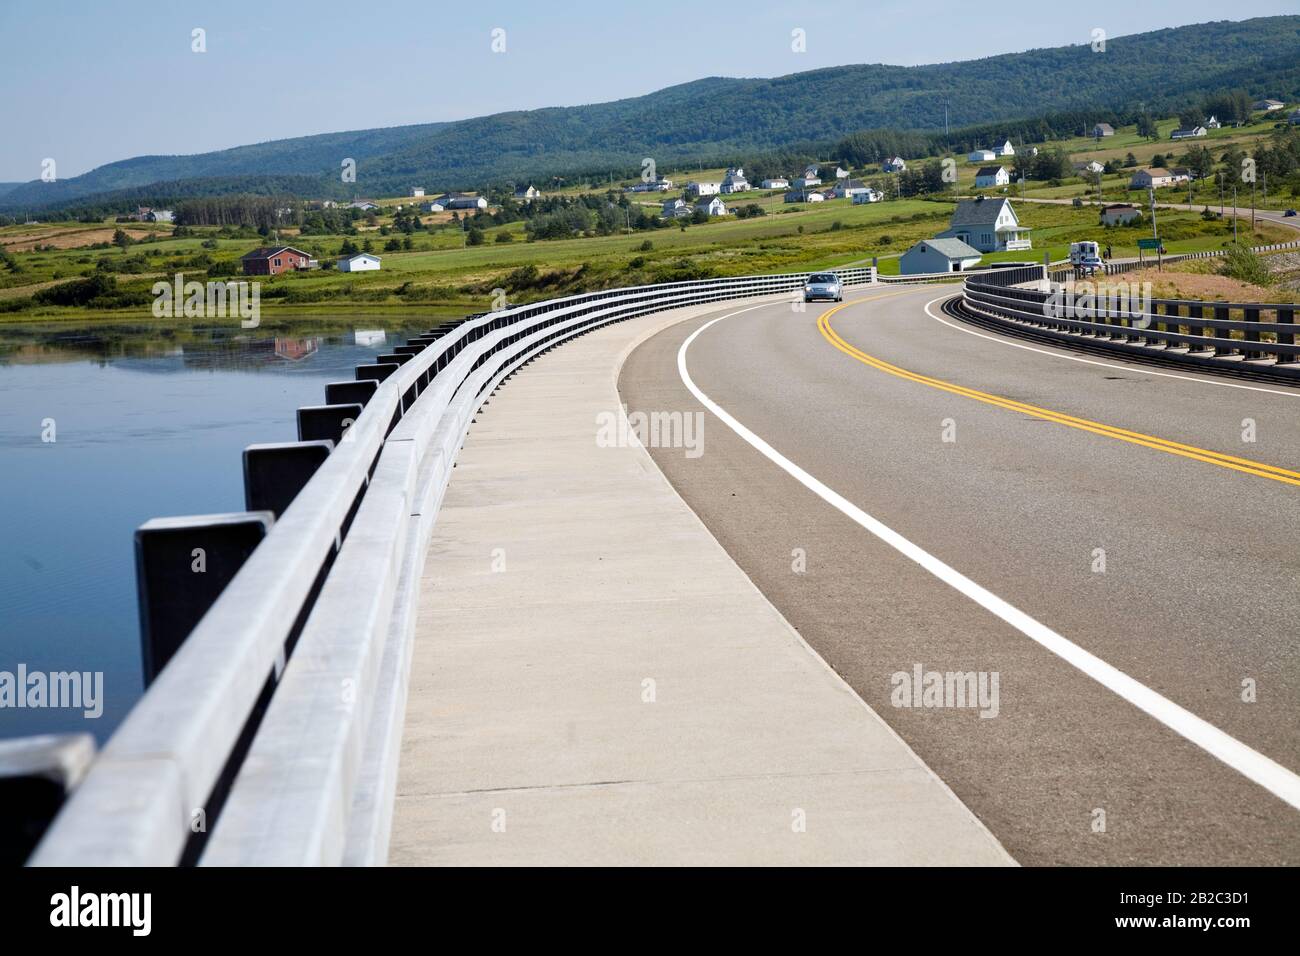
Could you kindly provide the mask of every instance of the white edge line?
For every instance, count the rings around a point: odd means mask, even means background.
[[[1300,399],[1300,391],[1286,391],[1173,373],[1157,371],[1131,365],[1120,365],[1081,357],[1010,341],[955,324],[933,313],[930,308],[936,302],[956,297],[952,294],[937,297],[925,303],[924,310],[929,317],[956,330],[1003,345],[1026,350],[1060,359],[1138,374],[1159,376],[1208,385],[1241,389]]]
[[[740,313],[734,312],[706,322],[685,339],[678,353],[678,369],[682,382],[697,399],[743,440],[841,513],[951,587],[1150,716],[1265,789],[1295,809],[1300,810],[1300,776],[1253,749],[1077,645],[984,588],[873,517],[785,457],[710,398],[696,385],[688,372],[686,358],[689,347],[700,334],[722,320]]]

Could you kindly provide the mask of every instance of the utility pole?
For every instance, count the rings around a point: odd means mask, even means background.
[[[1233,239],[1234,245],[1238,242],[1237,187],[1234,183],[1233,190],[1234,207],[1233,228],[1234,237]]]
[[[1252,218],[1251,222],[1252,226],[1252,237],[1255,231],[1256,215],[1255,217],[1256,209],[1256,186],[1254,182],[1252,182]]]
[[[1223,178],[1223,174],[1220,172],[1215,175],[1218,181],[1220,196],[1220,213],[1221,219],[1224,214],[1224,201]]]

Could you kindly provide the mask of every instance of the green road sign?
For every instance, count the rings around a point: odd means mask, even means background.
[[[1157,250],[1160,248],[1161,244],[1160,240],[1153,238],[1142,238],[1138,239],[1138,249],[1151,250]]]

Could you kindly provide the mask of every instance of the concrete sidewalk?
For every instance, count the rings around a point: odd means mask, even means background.
[[[616,378],[623,359],[641,340],[685,318],[731,311],[715,305],[643,317],[584,336],[529,365],[496,394],[470,431],[433,534],[422,586],[390,854],[392,864],[1012,864],[992,836],[889,728],[806,646],[680,499],[642,447],[597,447],[598,414],[619,409]]]

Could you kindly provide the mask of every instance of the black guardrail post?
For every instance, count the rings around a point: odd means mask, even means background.
[[[270,530],[275,518],[270,510],[252,510],[246,512],[151,519],[135,531],[136,578],[141,630],[144,685],[149,686]]]
[[[246,447],[243,453],[246,507],[251,511],[269,511],[279,518],[333,450],[334,443],[328,439],[296,442],[255,444]]]
[[[1214,308],[1214,319],[1220,321],[1229,321],[1229,309],[1225,306],[1216,306]],[[1216,354],[1229,355],[1237,354],[1239,350],[1234,347],[1219,348],[1216,344]],[[1222,330],[1215,328],[1214,333],[1216,338],[1221,337],[1225,339],[1230,339],[1230,332],[1226,329]]]
[[[1279,345],[1295,345],[1295,308],[1279,306],[1276,311],[1276,318],[1278,329],[1276,336]],[[1287,355],[1279,350],[1277,357],[1279,362],[1294,362],[1297,358],[1293,355]]]
[[[1247,308],[1243,310],[1245,321],[1253,324],[1244,331],[1245,341],[1249,343],[1257,343],[1261,341],[1259,324],[1261,311],[1257,308]],[[1257,359],[1263,356],[1262,350],[1254,349],[1245,349],[1245,359]]]
[[[41,839],[69,794],[81,780],[93,760],[95,749],[94,736],[85,733],[39,735],[0,741],[0,805],[6,809],[0,821],[0,867],[21,867]]]
[[[326,404],[349,404],[354,403],[365,406],[378,388],[377,380],[362,380],[328,383],[325,387]]]
[[[359,417],[363,409],[361,403],[342,403],[313,406],[305,406],[297,408],[297,425],[299,441],[329,440],[336,445],[341,441],[345,432]]]

